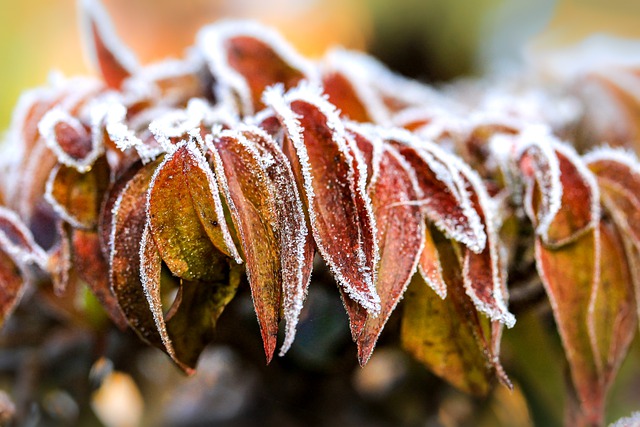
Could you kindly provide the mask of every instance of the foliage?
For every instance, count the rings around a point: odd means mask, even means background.
[[[361,366],[366,364],[388,319],[404,296],[400,342],[403,348],[436,374],[466,393],[485,396],[497,382],[512,387],[499,359],[503,327],[513,328],[517,318],[508,309],[509,291],[530,280],[541,282],[549,299],[571,372],[567,424],[602,425],[607,393],[636,333],[640,284],[640,165],[632,152],[602,147],[581,155],[574,150],[610,136],[591,125],[590,98],[568,87],[559,92],[538,88],[533,98],[519,89],[498,96],[488,88],[482,96],[470,96],[464,87],[441,92],[394,74],[363,53],[334,50],[316,63],[301,57],[276,34],[254,23],[221,22],[203,29],[187,58],[144,67],[119,43],[98,3],[86,2],[84,24],[102,80],[63,79],[22,96],[5,147],[0,214],[0,317],[6,320],[28,289],[52,287],[59,296],[86,283],[116,326],[133,329],[143,341],[166,352],[185,373],[193,374],[200,354],[213,338],[217,320],[247,278],[268,362],[276,351],[280,321],[286,322],[279,355],[283,356],[293,343],[317,253],[333,275],[345,307]],[[586,106],[572,115],[561,115],[561,104],[570,96]],[[584,70],[586,82],[609,78]]]

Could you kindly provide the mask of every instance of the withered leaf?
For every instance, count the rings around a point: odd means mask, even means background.
[[[282,296],[282,281],[281,248],[278,236],[278,218],[276,214],[275,189],[263,167],[262,157],[256,147],[241,134],[225,131],[211,146],[216,173],[220,178],[222,187],[231,212],[234,225],[241,238],[241,245],[247,265],[247,273],[251,289],[254,305],[261,331],[267,362],[271,360],[276,347],[280,307]]]
[[[374,278],[377,267],[378,251],[375,235],[375,223],[370,202],[366,192],[366,167],[361,159],[353,154],[357,149],[347,135],[333,107],[310,88],[305,87],[289,95],[285,101],[277,90],[266,92],[265,99],[276,112],[285,130],[284,151],[289,157],[307,209],[316,246],[339,284],[349,297],[373,314],[379,312],[380,302],[374,286]]]
[[[29,264],[34,263],[46,269],[48,256],[40,246],[35,241],[32,233],[23,223],[19,216],[10,209],[0,206],[0,248],[17,261],[22,264]]]
[[[380,259],[377,272],[376,289],[380,297],[381,309],[380,314],[375,317],[368,314],[359,306],[348,299],[346,305],[351,321],[352,333],[358,345],[358,358],[361,365],[365,364],[370,358],[378,338],[385,324],[398,303],[416,270],[424,240],[424,221],[421,208],[411,202],[417,200],[418,196],[415,180],[411,174],[406,163],[393,147],[386,145],[380,159],[378,179],[370,186],[368,191],[372,201],[377,227],[377,238],[380,250]]]
[[[589,337],[588,321],[589,304],[595,283],[599,280],[597,276],[599,258],[597,250],[599,227],[585,233],[572,242],[559,248],[551,248],[544,244],[540,238],[536,239],[536,255],[537,267],[551,305],[569,365],[572,381],[583,412],[592,423],[599,423],[603,414],[604,391],[597,367],[591,341]]]
[[[168,154],[154,173],[148,192],[147,209],[151,233],[163,260],[174,275],[186,280],[203,280],[208,281],[219,280],[221,265],[214,261],[219,248],[231,256],[235,247],[227,229],[216,184],[212,173],[207,174],[203,168],[209,168],[203,158],[200,163],[196,159],[198,148],[191,144],[180,144],[174,153]],[[236,252],[233,257],[240,260]]]
[[[96,228],[99,212],[106,189],[109,183],[109,172],[106,160],[102,157],[87,173],[80,173],[76,169],[60,164],[53,169],[47,183],[45,196],[59,216],[75,228],[90,229]]]
[[[323,79],[323,85],[324,91],[328,96],[329,101],[339,109],[343,117],[359,122],[371,122],[372,119],[366,106],[360,98],[352,82],[343,74],[338,71],[331,71],[324,74]]]
[[[444,299],[447,294],[447,285],[443,277],[442,268],[438,251],[431,232],[428,227],[424,227],[424,243],[419,262],[418,267],[419,272],[423,279],[434,291],[439,296]]]
[[[9,255],[0,246],[0,327],[4,324],[5,319],[10,316],[21,297],[24,291],[24,279],[20,269]]]
[[[447,297],[443,299],[430,288],[420,275],[414,275],[405,297],[401,334],[402,346],[418,360],[424,364],[434,373],[465,392],[480,396],[486,395],[490,388],[493,375],[490,360],[490,354],[478,315],[471,301],[463,289],[460,265],[450,243],[445,241],[437,244],[442,264],[443,275],[449,290]]]

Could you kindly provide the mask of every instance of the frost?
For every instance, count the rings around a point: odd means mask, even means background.
[[[609,427],[640,427],[640,412],[634,412],[628,417],[624,417],[609,425]]]
[[[6,252],[20,264],[29,264],[34,263],[44,269],[47,265],[48,256],[40,246],[35,241],[31,232],[23,223],[16,213],[0,205],[0,248]]]
[[[235,93],[240,98],[241,108],[243,115],[250,115],[254,113],[253,101],[250,89],[247,82],[243,76],[231,67],[225,55],[227,51],[225,42],[234,37],[250,37],[266,44],[280,57],[294,68],[301,71],[309,80],[318,81],[317,72],[314,67],[299,55],[277,32],[251,21],[237,21],[229,20],[219,22],[201,29],[197,36],[197,45],[206,60],[211,72],[216,78],[217,84],[214,88],[216,97],[223,100],[233,99]]]

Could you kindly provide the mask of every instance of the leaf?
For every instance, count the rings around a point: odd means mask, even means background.
[[[340,120],[332,106],[317,94],[317,90],[305,86],[288,94],[285,99],[278,88],[267,92],[264,101],[274,109],[285,131],[283,150],[290,160],[307,209],[315,243],[336,280],[347,295],[371,313],[380,312],[380,302],[374,286],[375,272],[377,268],[378,252],[374,219],[369,198],[366,193],[366,166],[359,157],[354,156],[356,149],[353,142],[348,138]]]
[[[286,322],[285,337],[280,352],[281,357],[289,349],[294,339],[299,317],[310,281],[315,251],[313,239],[308,229],[301,199],[297,187],[294,175],[288,160],[272,138],[258,128],[248,127],[242,127],[241,131],[248,141],[254,143],[254,147],[262,157],[263,165],[275,192],[273,196],[278,227],[276,227],[277,235],[280,245],[280,255],[282,271],[283,301],[283,311]]]
[[[366,105],[358,94],[358,89],[353,81],[352,81],[344,74],[338,71],[331,70],[323,75],[323,87],[324,91],[328,96],[328,100],[339,109],[342,117],[358,122],[373,122],[372,118]]]
[[[210,69],[217,83],[214,88],[217,99],[225,101],[234,98],[239,102],[241,111],[245,116],[263,109],[262,94],[266,88],[277,83],[283,84],[287,89],[296,86],[300,81],[313,75],[311,67],[291,48],[289,44],[276,33],[255,23],[235,21],[228,21],[203,28],[198,35],[198,45],[204,54]]]
[[[442,268],[439,254],[431,233],[428,227],[424,227],[424,242],[418,265],[418,270],[426,284],[434,290],[435,293],[443,299],[445,299],[447,295],[447,286],[444,280]]]
[[[79,278],[83,280],[99,301],[109,317],[119,328],[124,330],[127,326],[127,322],[121,310],[117,300],[111,288],[109,281],[109,267],[102,253],[99,238],[97,233],[92,231],[78,230],[71,230],[72,254],[71,258],[73,267]]]
[[[419,148],[420,142],[415,140],[404,133],[389,133],[385,139],[396,144],[401,154],[416,172],[419,186],[423,194],[423,204],[427,218],[449,237],[462,243],[476,252],[480,252],[484,249],[486,242],[486,236],[479,218],[476,212],[470,204],[468,191],[458,171],[449,167],[452,162],[449,156],[434,147],[427,150],[428,144],[422,144],[423,148]]]
[[[87,173],[80,173],[76,169],[60,164],[53,169],[47,183],[45,197],[60,217],[75,228],[90,229],[96,228],[99,210],[109,181],[109,172],[106,160],[103,158],[98,162]]]
[[[278,233],[278,218],[276,214],[275,189],[263,167],[263,158],[254,145],[242,135],[228,131],[224,131],[211,147],[216,173],[220,179],[227,203],[230,208],[234,225],[241,238],[241,245],[247,265],[247,273],[268,363],[272,358],[277,339],[280,306],[282,298],[282,280],[281,249]]]
[[[34,263],[43,268],[46,268],[48,256],[40,246],[36,243],[30,230],[25,226],[20,218],[14,212],[7,208],[0,206],[0,248],[8,255],[21,264],[29,264]]]
[[[380,247],[380,259],[377,273],[376,290],[380,298],[381,310],[378,316],[369,315],[356,304],[349,300],[345,304],[351,320],[352,335],[357,339],[359,361],[362,366],[369,360],[381,331],[404,293],[416,269],[423,245],[424,233],[424,220],[420,206],[411,203],[418,198],[417,184],[405,161],[393,147],[385,146],[380,161],[378,179],[370,186],[368,191],[372,201],[374,214],[378,228],[376,237]]]
[[[155,327],[155,323],[144,293],[140,277],[140,251],[143,234],[147,222],[146,201],[146,195],[154,173],[162,159],[159,159],[140,168],[126,183],[120,191],[112,191],[109,197],[116,201],[106,203],[113,206],[108,247],[110,248],[109,261],[110,271],[109,275],[111,287],[120,307],[130,326],[139,336],[143,340],[155,346],[162,346],[162,341]],[[117,182],[114,188],[121,187]]]
[[[221,266],[215,260],[218,249],[241,262],[226,225],[215,179],[202,155],[194,143],[178,145],[176,151],[166,156],[155,172],[150,183],[146,208],[148,215],[151,233],[163,260],[174,275],[186,280],[202,280],[209,281],[218,280]]]
[[[544,243],[551,247],[558,247],[571,242],[584,233],[593,228],[599,219],[599,191],[593,175],[585,166],[570,147],[558,143],[553,146],[558,161],[560,182],[562,186],[562,193],[561,200],[553,219],[549,222],[545,233],[541,234]],[[546,203],[542,202],[547,196],[539,194],[547,188],[546,186],[536,188],[530,182],[525,197],[525,206],[532,223],[537,223],[538,213]],[[548,210],[550,214],[557,209]]]
[[[588,420],[593,423],[600,423],[603,414],[604,390],[599,375],[589,335],[588,320],[589,305],[595,284],[598,280],[597,274],[599,228],[586,232],[572,242],[558,248],[551,248],[544,244],[540,238],[536,239],[536,264],[552,308],[556,323],[569,364],[572,381],[583,412]]]
[[[242,269],[236,265],[232,266],[227,265],[219,280],[215,282],[190,282],[181,280],[178,286],[178,293],[172,306],[165,316],[161,298],[161,286],[174,278],[162,277],[162,260],[147,225],[143,233],[140,260],[142,285],[153,316],[156,328],[163,344],[158,346],[167,353],[186,374],[193,375],[199,355],[213,338],[213,333],[217,320],[225,307],[234,296],[240,281]],[[215,264],[225,264],[222,253],[217,253],[220,261]]]
[[[23,276],[19,268],[6,251],[0,246],[0,326],[4,325],[4,321],[10,316],[20,300],[23,293],[25,284]]]
[[[402,346],[419,361],[424,364],[434,373],[464,392],[479,396],[485,396],[490,389],[492,374],[489,363],[490,354],[486,342],[482,343],[484,334],[476,311],[469,297],[464,293],[460,266],[449,242],[442,242],[439,237],[438,250],[442,263],[443,275],[449,291],[446,299],[441,299],[427,284],[420,275],[414,275],[405,297],[401,331]]]
[[[99,0],[82,0],[81,14],[83,31],[90,59],[101,74],[106,84],[111,88],[118,89],[124,80],[130,76],[138,67],[137,60],[133,54],[122,42],[116,34],[110,19],[103,6]]]
[[[620,365],[626,356],[631,342],[636,332],[637,320],[636,304],[630,262],[626,255],[623,239],[616,227],[609,221],[602,219],[599,226],[599,257],[600,277],[593,289],[591,294],[587,324],[596,363],[604,389],[608,389],[614,379]]]

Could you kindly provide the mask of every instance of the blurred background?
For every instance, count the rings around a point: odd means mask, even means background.
[[[199,26],[223,17],[253,18],[277,27],[304,55],[319,56],[330,46],[337,45],[369,51],[401,73],[429,81],[445,81],[461,75],[481,74],[518,61],[524,44],[558,45],[576,42],[591,34],[603,32],[623,37],[640,37],[640,2],[633,0],[543,0],[536,1],[504,0],[348,0],[277,0],[266,2],[259,0],[104,0],[120,35],[138,54],[143,63],[181,54],[192,43]],[[24,0],[20,1],[0,0],[0,129],[6,128],[18,96],[25,89],[43,84],[50,70],[58,70],[67,75],[91,73],[84,59],[77,23],[76,0]]]
[[[34,404],[33,425],[88,425],[122,427],[140,425],[199,425],[251,426],[259,416],[264,425],[425,426],[506,426],[559,425],[562,418],[562,353],[549,312],[523,315],[514,329],[506,333],[504,349],[505,366],[517,385],[513,394],[500,387],[485,401],[477,401],[452,390],[389,343],[397,343],[398,322],[392,318],[368,367],[362,370],[356,368],[355,347],[349,340],[347,319],[334,288],[323,286],[323,276],[317,273],[295,346],[286,358],[277,358],[265,369],[257,328],[248,294],[231,305],[221,319],[216,343],[202,358],[197,376],[191,379],[182,378],[161,352],[145,348],[132,336],[113,332],[97,344],[89,332],[56,328],[43,343],[35,331],[42,330],[41,320],[25,309],[6,325],[0,344],[32,344],[42,349],[42,357],[0,347],[0,426],[4,410],[11,410],[11,399],[20,400],[38,388],[38,404]],[[252,18],[277,27],[302,54],[316,58],[333,45],[368,51],[400,73],[432,83],[446,82],[459,77],[484,75],[519,66],[523,53],[570,45],[599,33],[626,38],[640,38],[640,2],[636,0],[349,0],[103,0],[119,34],[144,63],[181,55],[201,26],[220,18]],[[83,56],[75,0],[0,0],[0,131],[9,125],[12,110],[22,90],[44,84],[51,69],[68,75],[93,73]],[[611,399],[609,419],[616,419],[640,408],[640,385],[637,364],[625,364]],[[47,370],[47,384],[33,384],[35,376]],[[15,364],[25,368],[23,373],[4,375]],[[638,343],[627,360],[640,360]],[[237,336],[239,318],[247,336]],[[92,384],[84,385],[90,368]],[[3,391],[12,388],[12,398]]]

